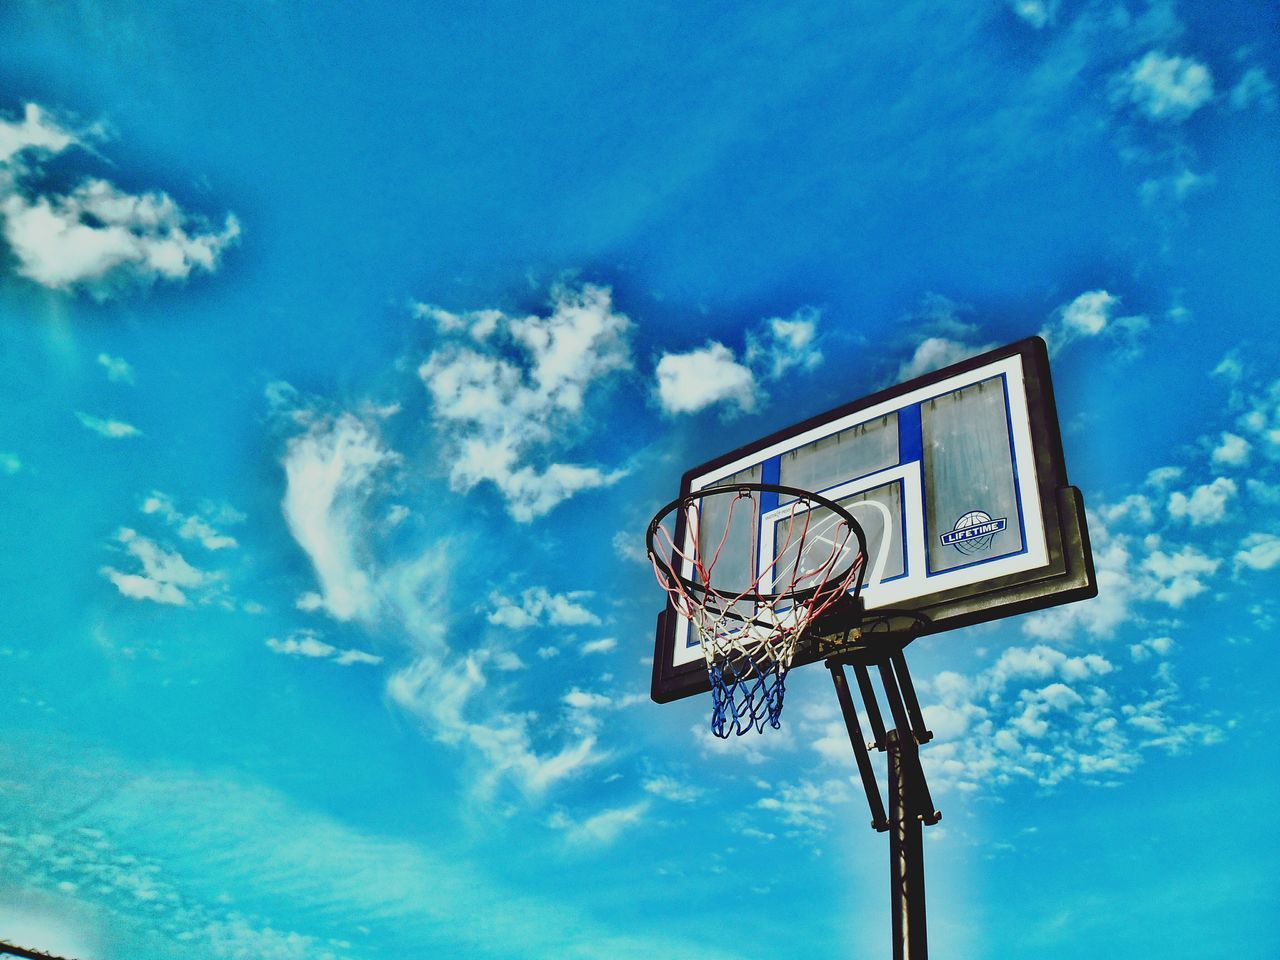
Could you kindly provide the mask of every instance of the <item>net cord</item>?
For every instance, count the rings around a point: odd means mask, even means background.
[[[683,503],[690,550],[682,549],[663,525],[653,530],[656,550],[649,551],[656,577],[669,594],[675,608],[699,633],[712,691],[712,731],[720,738],[763,730],[766,723],[777,729],[785,693],[785,681],[803,631],[853,585],[859,589],[866,559],[860,535],[858,556],[835,581],[828,583],[854,532],[848,521],[835,514],[832,519],[840,531],[828,540],[832,549],[811,568],[800,567],[813,528],[812,513],[817,503],[797,496],[786,519],[785,544],[763,568],[758,561],[755,536],[748,555],[753,573],[745,590],[729,591],[712,587],[713,577],[732,528],[734,514],[742,500],[752,501],[752,530],[760,530],[760,501],[749,488],[733,491],[722,534],[707,560],[700,547],[703,496],[691,495]],[[655,558],[658,550],[692,570],[697,579],[691,582]],[[784,555],[794,549],[791,563],[779,566]],[[750,617],[738,608],[745,603],[752,607]],[[773,588],[767,593],[760,589],[768,581]]]

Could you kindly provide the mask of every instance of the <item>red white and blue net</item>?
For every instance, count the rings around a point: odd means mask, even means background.
[[[787,675],[805,631],[841,598],[859,592],[866,563],[866,539],[851,514],[830,501],[802,491],[760,484],[741,484],[703,489],[670,504],[649,527],[649,556],[659,583],[666,590],[677,613],[688,621],[701,643],[712,692],[712,730],[718,738],[779,726]],[[741,557],[741,545],[729,535],[738,522],[750,530],[748,558]],[[660,520],[678,515],[683,519],[679,538]],[[789,503],[764,509],[765,496],[776,502],[780,490],[790,497]],[[728,498],[728,508],[706,509],[711,498]],[[754,532],[768,529],[768,539]]]

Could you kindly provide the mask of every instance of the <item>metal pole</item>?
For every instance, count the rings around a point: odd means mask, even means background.
[[[899,730],[891,730],[887,733],[889,774],[891,906],[894,960],[927,960],[927,947],[922,832],[922,824],[916,813],[915,780],[920,773],[914,738],[901,735]]]

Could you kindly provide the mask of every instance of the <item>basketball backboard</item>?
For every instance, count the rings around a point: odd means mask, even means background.
[[[1097,590],[1080,493],[1068,485],[1044,341],[1032,337],[857,400],[690,469],[683,476],[680,495],[732,484],[759,484],[806,490],[838,504],[855,517],[865,534],[867,567],[861,595],[868,612],[886,608],[913,610],[927,619],[928,634],[1094,596]],[[777,563],[798,508],[786,494],[766,493],[757,511],[718,518],[710,499],[695,531],[682,511],[674,511],[670,543],[688,545],[694,536],[721,555],[719,576],[735,562],[743,566],[740,578],[746,584]],[[708,690],[707,665],[691,622],[668,605],[658,618],[652,689],[653,700],[667,702]],[[697,576],[685,558],[696,550],[673,551],[671,567],[686,578]],[[795,665],[820,659],[814,649],[800,649]],[[825,522],[814,506],[813,526]]]

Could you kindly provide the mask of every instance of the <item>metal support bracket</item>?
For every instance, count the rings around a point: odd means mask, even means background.
[[[919,747],[934,737],[927,728],[900,645],[887,644],[875,655],[867,648],[847,650],[825,660],[831,674],[871,815],[871,826],[878,832],[889,832],[891,897],[894,960],[927,960],[922,826],[936,824],[943,814],[934,808],[919,756]],[[870,757],[871,748],[888,753],[888,812],[881,796]],[[874,740],[866,741],[844,666],[852,666]],[[871,666],[877,669],[894,728],[886,730],[870,674]]]

